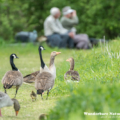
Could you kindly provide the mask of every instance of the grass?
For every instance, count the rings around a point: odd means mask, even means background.
[[[53,96],[55,95],[50,95],[48,100],[41,100],[41,96],[38,96],[37,100],[34,102],[31,101],[30,94],[32,90],[36,91],[35,90],[34,84],[29,85],[25,84],[23,84],[20,88],[16,97],[20,103],[21,107],[18,117],[15,117],[15,114],[13,108],[11,107],[2,108],[2,113],[4,117],[0,118],[1,119],[6,120],[15,119],[22,119],[29,120],[38,119],[39,115],[42,113],[48,113],[50,109],[54,107],[56,102],[60,97],[59,95],[55,97]],[[1,62],[0,69],[0,76],[1,80],[2,78],[7,71],[11,70],[11,67],[9,63],[9,58],[10,54],[15,53],[16,53],[19,58],[14,60],[15,64],[21,72],[23,75],[23,76],[32,72],[39,70],[40,66],[40,61],[38,51],[38,45],[33,46],[35,45],[30,44],[22,45],[20,44],[15,46],[11,45],[8,45],[0,46],[0,57],[1,55],[0,64]],[[51,52],[54,51],[61,51],[62,53],[61,55],[57,56],[55,61],[56,65],[57,68],[59,64],[60,66],[60,62],[62,62],[66,59],[71,56],[71,52],[74,52],[74,50],[68,50],[64,49],[60,50],[57,48],[53,49],[49,48],[45,45],[43,46],[47,49],[44,51],[43,52],[43,57],[46,64],[49,65],[50,55]],[[15,93],[15,89],[14,88],[12,89],[7,90],[7,92],[11,98],[13,98]],[[2,84],[0,84],[0,91],[4,91]],[[45,92],[44,98],[46,98],[46,94]]]
[[[87,91],[87,86],[81,87],[81,86],[88,84],[88,85],[92,84],[97,83],[97,85],[102,84],[100,85],[115,84],[119,84],[120,76],[120,50],[119,52],[120,41],[111,41],[108,46],[106,45],[99,46],[90,50],[62,49],[55,48],[53,49],[48,47],[44,44],[43,44],[46,49],[43,53],[43,57],[46,64],[49,65],[50,52],[54,51],[62,52],[61,54],[56,57],[55,61],[57,72],[57,76],[55,81],[55,85],[51,91],[48,100],[41,100],[41,96],[38,96],[36,101],[32,103],[30,96],[31,91],[34,90],[35,92],[34,84],[29,85],[25,84],[22,85],[19,90],[16,98],[17,98],[20,103],[21,107],[20,111],[17,117],[15,115],[13,108],[11,107],[2,108],[2,113],[4,117],[0,118],[0,120],[23,120],[21,119],[28,120],[33,120],[33,119],[37,120],[40,114],[43,113],[49,113],[59,102],[56,105],[56,101],[60,101],[69,97],[67,96],[71,96],[71,93],[75,92],[74,90],[81,88]],[[2,78],[7,71],[11,70],[11,67],[9,63],[9,57],[11,53],[15,53],[18,55],[19,59],[15,59],[15,63],[16,65],[23,75],[23,76],[40,69],[40,63],[38,51],[38,45],[34,45],[30,44],[22,45],[20,44],[15,46],[11,45],[6,45],[0,46],[0,76],[1,80]],[[69,64],[65,60],[69,58],[69,57],[73,57],[75,60],[75,69],[79,72],[81,79],[79,84],[66,84],[64,80],[64,74],[69,68]],[[14,97],[15,91],[14,87],[13,89],[7,90],[7,92],[11,98]],[[4,91],[4,90],[1,83],[0,86],[0,91]],[[43,97],[46,98],[46,92]],[[89,95],[88,93],[88,97],[90,97]]]

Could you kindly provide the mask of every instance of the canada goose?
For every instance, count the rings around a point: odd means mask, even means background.
[[[18,101],[15,99],[11,99],[6,93],[0,92],[0,116],[2,116],[1,112],[1,108],[10,106],[14,105],[14,109],[16,113],[16,117],[17,116],[20,109],[20,105]]]
[[[70,67],[69,71],[66,72],[64,76],[64,79],[68,81],[70,80],[68,79],[75,81],[79,81],[80,79],[79,73],[76,71],[74,71],[74,59],[72,57],[66,60],[66,61],[70,62]]]
[[[37,95],[36,95],[34,91],[32,91],[30,95],[30,96],[32,99],[32,101],[36,100]]]
[[[41,52],[42,50],[46,50],[45,49],[43,46],[39,46],[38,50],[39,50],[40,59],[41,63],[40,71],[37,71],[27,75],[23,77],[23,81],[28,83],[32,83],[35,82],[35,79],[38,73],[41,72],[45,71],[49,71],[49,69],[45,64],[42,59]],[[44,70],[43,68],[44,66]]]
[[[47,96],[46,100],[48,97],[49,91],[51,90],[54,85],[54,83],[56,75],[56,69],[54,63],[55,56],[61,53],[62,52],[55,52],[55,51],[51,53],[50,62],[50,68],[49,66],[50,71],[45,71],[41,73],[40,73],[36,76],[35,83],[35,87],[37,91],[37,94],[41,94],[41,98],[42,97],[42,93],[45,91],[47,91]],[[40,52],[40,58],[43,63],[44,63],[43,58],[42,60],[42,55]],[[41,66],[44,71],[44,65],[43,67],[41,62]]]
[[[5,90],[5,94],[6,93],[6,89],[10,89],[12,86],[16,86],[16,91],[15,98],[17,93],[17,92],[20,86],[22,85],[23,81],[23,77],[21,73],[15,65],[13,61],[14,58],[18,58],[16,54],[11,54],[10,57],[10,62],[12,69],[11,71],[6,72],[3,78],[2,79],[2,83]]]
[[[39,120],[47,120],[47,114],[42,114],[39,116]]]

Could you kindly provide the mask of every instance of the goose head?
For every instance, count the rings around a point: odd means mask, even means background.
[[[65,61],[71,62],[70,63],[74,61],[74,60],[71,56],[70,58]]]
[[[20,109],[20,104],[19,103],[16,99],[12,99],[14,107],[15,113],[16,111],[16,116],[17,116]]]
[[[18,58],[16,54],[15,55],[14,53],[10,55],[10,57],[16,59],[14,58]]]
[[[38,49],[42,51],[43,50],[44,50],[46,49],[42,46],[38,46],[40,47]]]
[[[54,51],[51,53],[51,57],[54,57],[61,53],[62,52],[58,52]]]
[[[49,67],[50,67],[54,64],[54,60],[57,55],[61,53],[62,52],[59,52],[53,51],[51,54]]]

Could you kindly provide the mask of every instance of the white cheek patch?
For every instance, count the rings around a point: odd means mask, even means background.
[[[15,55],[11,55],[15,58],[17,57]]]
[[[42,51],[43,49],[43,47],[39,47],[41,48]]]

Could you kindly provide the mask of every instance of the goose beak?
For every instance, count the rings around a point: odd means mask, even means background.
[[[65,60],[69,62],[69,59]]]
[[[18,59],[20,57],[15,57]]]
[[[56,55],[60,54],[62,52],[56,52]]]
[[[17,116],[19,111],[16,111],[16,116]]]

